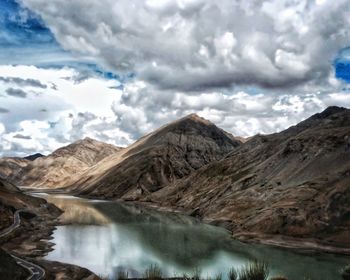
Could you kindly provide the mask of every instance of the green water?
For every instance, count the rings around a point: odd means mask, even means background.
[[[120,270],[127,270],[130,278],[141,276],[144,270],[152,264],[158,264],[166,276],[179,276],[185,273],[192,273],[196,268],[201,270],[203,277],[210,277],[222,272],[224,279],[228,270],[232,267],[240,268],[250,260],[256,259],[263,260],[269,264],[271,275],[284,275],[290,280],[303,280],[305,276],[315,280],[340,280],[339,271],[343,266],[350,262],[350,258],[325,254],[312,254],[308,255],[261,245],[244,244],[231,239],[229,234],[226,230],[201,223],[194,219],[179,214],[165,213],[133,205],[114,202],[107,202],[87,200],[69,197],[46,196],[44,197],[66,211],[61,220],[68,224],[58,227],[53,235],[54,249],[47,257],[48,260],[58,261],[75,264],[89,269],[97,274],[113,276]]]

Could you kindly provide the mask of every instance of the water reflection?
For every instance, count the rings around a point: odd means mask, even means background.
[[[55,250],[48,255],[47,259],[71,263],[86,267],[99,274],[114,276],[119,269],[128,270],[130,277],[138,277],[151,264],[158,264],[166,275],[170,276],[193,272],[193,268],[201,268],[203,276],[213,276],[219,273],[226,273],[231,266],[239,267],[252,259],[266,260],[272,269],[272,274],[276,275],[281,274],[285,275],[291,280],[299,280],[308,275],[314,279],[341,279],[337,275],[340,268],[350,260],[345,258],[328,255],[309,256],[301,255],[288,251],[260,245],[248,245],[232,240],[228,232],[222,229],[203,224],[191,218],[179,214],[161,213],[157,211],[133,205],[128,205],[112,202],[100,202],[60,197],[48,196],[49,200],[67,211],[70,215],[62,216],[72,224],[65,226],[60,226],[54,233]]]

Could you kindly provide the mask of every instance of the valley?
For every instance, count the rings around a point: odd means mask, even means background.
[[[153,263],[160,263],[169,277],[174,273],[189,273],[191,267],[201,266],[202,270],[209,269],[206,263],[212,263],[212,270],[205,272],[212,277],[230,263],[239,266],[252,259],[265,259],[270,263],[273,275],[282,274],[292,280],[296,280],[308,273],[314,280],[329,272],[328,279],[342,279],[334,274],[349,261],[350,243],[350,109],[330,107],[325,110],[284,131],[268,135],[259,135],[246,139],[233,136],[205,119],[193,114],[166,125],[143,137],[128,147],[117,147],[88,138],[77,141],[46,156],[39,155],[25,158],[7,157],[0,159],[1,197],[0,217],[2,230],[10,227],[16,214],[24,209],[18,229],[1,241],[4,252],[15,253],[37,264],[56,277],[61,273],[72,279],[93,279],[97,275],[116,275],[119,268],[134,271],[133,277],[141,277],[140,270]],[[170,247],[171,239],[182,238],[185,243],[180,251]],[[288,268],[278,261],[283,257],[295,265]],[[101,257],[101,268],[91,265]],[[195,260],[185,269],[181,264],[189,260]],[[119,253],[111,252],[108,244],[112,244]],[[128,251],[141,254],[127,258]],[[123,247],[117,237],[131,245]],[[157,238],[157,243],[142,238]],[[7,256],[9,265],[16,265],[13,261]],[[78,261],[80,253],[85,261]],[[293,272],[293,266],[302,268]],[[18,270],[19,276],[27,271]],[[304,270],[301,263],[308,263]],[[323,265],[325,270],[316,269]],[[59,262],[75,264],[70,266]],[[107,255],[98,257],[98,253]],[[108,262],[108,267],[102,268]]]

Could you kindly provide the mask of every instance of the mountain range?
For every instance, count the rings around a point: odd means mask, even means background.
[[[117,147],[87,138],[62,148],[47,156],[40,156],[32,160],[20,158],[4,158],[0,160],[0,176],[17,185],[80,196],[103,199],[118,199],[142,202],[154,206],[171,209],[178,209],[211,223],[221,225],[231,230],[235,237],[244,240],[257,240],[267,243],[279,245],[287,240],[290,244],[294,242],[311,241],[325,251],[334,246],[345,252],[350,252],[350,153],[350,109],[336,107],[330,107],[325,110],[281,132],[268,135],[257,135],[248,139],[235,137],[206,120],[194,114],[188,116],[164,126],[145,136],[126,148]]]

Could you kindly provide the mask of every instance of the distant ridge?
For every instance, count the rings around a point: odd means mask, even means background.
[[[40,153],[35,153],[35,154],[24,157],[24,159],[26,159],[32,161],[33,161],[38,158],[43,157],[45,156]]]
[[[88,138],[77,141],[67,146],[58,149],[48,156],[44,156],[37,154],[25,159],[19,158],[6,158],[0,159],[0,175],[16,185],[25,186],[47,188],[59,188],[70,182],[76,176],[78,176],[87,169],[100,161],[106,157],[118,152],[121,148]]]

